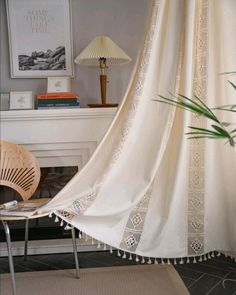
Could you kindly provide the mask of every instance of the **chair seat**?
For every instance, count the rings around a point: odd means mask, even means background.
[[[6,215],[8,216],[0,215],[0,220],[9,221],[23,220],[30,219],[34,219],[44,217],[49,215],[49,213],[45,212],[47,213],[41,213],[33,215],[29,217],[19,216],[14,216]],[[39,198],[37,199],[29,199],[25,201],[19,202],[17,203],[19,204],[36,203],[42,203],[42,204],[50,200],[50,198]]]

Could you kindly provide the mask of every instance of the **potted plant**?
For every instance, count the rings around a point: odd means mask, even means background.
[[[214,112],[216,110],[226,111],[231,112],[236,112],[236,105],[226,105],[218,107],[213,108],[209,108],[200,98],[195,95],[193,99],[191,99],[183,95],[179,94],[177,98],[173,99],[159,95],[160,99],[157,99],[157,101],[171,105],[194,113],[200,116],[204,116],[212,122],[210,128],[202,128],[193,126],[189,126],[190,131],[186,133],[189,139],[198,139],[202,138],[217,139],[226,139],[231,146],[234,147],[236,143],[236,129],[231,128],[232,123],[228,122],[222,122]],[[228,81],[232,87],[236,90],[236,85],[230,81]],[[229,74],[236,73],[236,72],[232,72]]]

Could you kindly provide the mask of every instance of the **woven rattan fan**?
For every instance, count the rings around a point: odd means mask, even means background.
[[[0,144],[1,161],[0,162],[0,185],[4,185],[12,188],[18,192],[21,196],[24,201],[29,199],[35,191],[38,185],[40,178],[40,168],[38,162],[32,153],[20,146],[6,141],[1,141]]]

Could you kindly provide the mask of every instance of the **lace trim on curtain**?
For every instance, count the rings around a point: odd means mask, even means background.
[[[176,258],[170,257],[171,258],[166,257],[162,258],[152,257],[146,257],[134,254],[135,253],[127,252],[124,250],[117,249],[107,245],[79,231],[78,238],[81,239],[85,236],[85,242],[90,238],[92,239],[92,245],[96,244],[97,248],[101,248],[104,250],[110,249],[110,253],[116,252],[118,256],[124,259],[134,260],[138,262],[150,264],[176,264],[193,263],[202,262],[221,255],[222,254],[226,257],[230,258],[236,262],[236,257],[235,253],[229,252],[223,252],[213,251],[196,256],[190,257],[180,257]],[[49,217],[52,218],[52,214],[55,213],[55,222],[60,222],[60,226],[64,227],[65,230],[69,230],[72,228],[71,223],[72,220],[75,215],[66,211],[62,210],[58,210],[50,213]],[[147,208],[151,192],[150,190],[150,195],[147,191],[146,197],[135,207],[138,209],[144,208],[143,209]],[[140,216],[133,219],[135,225],[137,226],[140,222]],[[133,240],[131,239],[128,243],[132,245]],[[128,251],[132,251],[131,246]]]
[[[127,250],[131,252],[135,252],[141,238],[142,233],[146,214],[147,214],[149,202],[151,197],[152,189],[152,184],[141,200],[130,214],[126,225],[120,245],[119,249]],[[134,96],[139,97],[142,95],[146,74],[147,71],[153,44],[153,40],[155,31],[155,24],[157,17],[159,6],[159,1],[154,1],[152,8],[152,15],[150,19],[150,29],[144,41],[143,51],[141,55],[142,58],[139,65],[138,75],[135,77],[134,90]],[[139,99],[136,99],[135,103],[130,106],[136,110]],[[127,125],[128,129],[126,129],[126,135],[132,124]],[[129,123],[129,119],[127,122]]]
[[[152,196],[152,191],[155,180],[150,184],[149,188],[143,198],[140,202],[130,214],[124,232],[120,245],[119,249],[121,249],[124,251],[135,252],[141,239],[146,215],[148,211],[148,207]],[[158,11],[158,7],[156,7],[156,11],[153,12],[153,18],[151,21],[151,29],[148,35],[148,39],[146,41],[147,46],[144,53],[144,58],[146,63],[148,63],[150,56],[151,49],[153,37],[155,29],[154,27],[154,23],[156,20]],[[180,89],[181,76],[183,61],[183,53],[182,46],[180,46],[177,71],[175,93],[178,94]],[[169,131],[171,128],[172,122],[171,124],[169,120],[170,127],[169,125]],[[175,111],[173,110],[172,115],[173,118]],[[182,38],[180,43],[184,42]],[[157,265],[157,261],[155,257],[155,262]],[[145,67],[145,71],[147,71],[147,67]],[[142,72],[144,74],[144,67]],[[150,262],[151,257],[148,261]],[[158,3],[154,3],[157,5]],[[152,8],[155,9],[155,7]]]
[[[141,54],[142,58],[139,65],[140,69],[136,72],[139,73],[135,76],[131,91],[132,93],[133,91],[134,99],[129,105],[126,119],[123,128],[122,127],[120,138],[116,148],[113,153],[109,164],[106,170],[98,181],[94,187],[92,191],[74,201],[70,208],[73,212],[82,213],[84,212],[91,206],[97,195],[97,192],[105,180],[110,171],[121,155],[128,135],[133,123],[142,92],[144,83],[145,75],[146,74],[150,56],[153,37],[155,30],[154,24],[157,16],[159,4],[159,0],[153,2],[153,11],[151,19],[151,29],[147,35],[144,44],[143,53]]]
[[[122,240],[119,247],[120,249],[132,252],[135,252],[141,238],[146,215],[148,210],[148,207],[152,192],[152,186],[151,186],[142,199],[137,205],[134,210],[130,213],[123,235]]]
[[[189,141],[189,188],[188,211],[188,255],[199,255],[204,253],[204,206],[205,184],[205,169],[204,165],[205,159],[204,155],[205,149],[205,141],[201,139],[202,140],[193,140]],[[194,70],[193,90],[193,94],[205,101],[207,94],[207,64],[208,42],[208,0],[202,0],[197,3],[198,7],[196,18],[198,21],[196,24],[196,34]],[[191,125],[203,128],[206,124],[204,118],[191,114]]]
[[[131,88],[130,93],[134,98],[130,103],[125,121],[121,131],[121,136],[116,148],[113,153],[111,160],[107,169],[100,180],[98,181],[97,186],[98,188],[102,185],[110,171],[122,154],[125,143],[130,131],[137,112],[138,106],[140,102],[140,98],[142,94],[145,79],[151,53],[153,36],[155,31],[155,27],[154,26],[158,11],[159,5],[160,0],[155,0],[157,1],[153,1],[152,14],[150,21],[150,25],[151,29],[150,30],[145,38],[144,44],[141,55],[140,54],[141,59],[139,63],[139,68],[136,72]]]

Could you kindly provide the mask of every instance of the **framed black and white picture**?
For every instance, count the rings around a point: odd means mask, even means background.
[[[9,33],[9,44],[10,52],[11,74],[11,78],[39,78],[53,76],[73,76],[73,53],[71,23],[71,7],[70,0],[7,0],[8,29]]]

